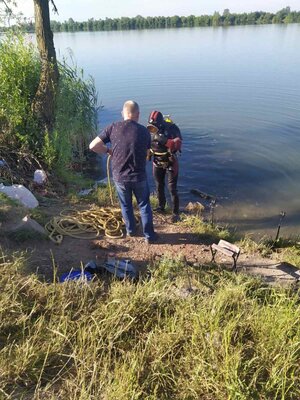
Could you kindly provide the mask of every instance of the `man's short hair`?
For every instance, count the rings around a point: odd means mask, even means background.
[[[135,101],[129,100],[125,102],[123,106],[123,111],[125,111],[130,115],[135,115],[139,113],[139,108],[138,104]]]

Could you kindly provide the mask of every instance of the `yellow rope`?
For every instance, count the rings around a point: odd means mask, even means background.
[[[124,226],[121,210],[113,207],[114,205],[113,195],[109,168],[110,156],[108,156],[107,163],[107,167],[108,185],[112,207],[95,207],[91,209],[83,211],[73,210],[63,210],[59,216],[54,217],[44,226],[49,235],[50,240],[57,244],[61,243],[64,236],[68,236],[80,239],[94,239],[103,234],[110,238],[120,238],[124,236],[123,231]],[[139,221],[136,217],[136,222],[138,225]]]
[[[49,238],[54,242],[58,244],[62,242],[63,236],[70,236],[74,238],[85,239],[94,239],[103,234],[110,238],[119,238],[123,237],[123,231],[124,223],[122,217],[121,210],[110,208],[96,207],[89,210],[82,211],[70,210],[63,210],[60,215],[52,218],[51,221],[46,224],[45,228],[49,235]]]

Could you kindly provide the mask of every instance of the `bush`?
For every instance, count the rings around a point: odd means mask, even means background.
[[[83,70],[79,71],[76,66],[70,67],[65,62],[59,65],[60,79],[56,101],[56,110],[54,131],[50,133],[41,132],[36,119],[31,109],[31,105],[39,83],[41,64],[38,54],[34,46],[26,41],[23,35],[14,35],[9,33],[0,43],[0,157],[6,160],[11,168],[17,165],[21,153],[36,160],[51,169],[55,168],[61,171],[73,161],[82,162],[88,141],[95,132],[97,124],[96,117],[96,108],[97,96],[93,80],[83,78]]]
[[[32,44],[26,43],[23,36],[15,36],[8,34],[0,44],[0,136],[0,146],[17,147],[28,146],[33,148],[34,144],[38,137],[37,125],[31,109],[31,104],[38,86],[40,70],[40,63],[36,52]]]
[[[97,94],[95,88],[93,79],[84,80],[82,70],[78,70],[77,66],[71,67],[64,63],[59,65],[60,75],[59,91],[58,92],[56,106],[56,119],[54,133],[50,136],[46,134],[43,150],[43,156],[48,166],[51,167],[55,166],[64,168],[70,161],[75,161],[80,163],[84,160],[89,141],[96,131],[97,127],[97,119],[96,115],[97,103]]]

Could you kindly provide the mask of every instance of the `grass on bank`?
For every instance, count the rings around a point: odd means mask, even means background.
[[[228,227],[223,227],[203,221],[205,220],[199,215],[184,215],[181,222],[182,226],[184,226],[192,230],[192,232],[196,234],[199,238],[201,240],[208,243],[212,243],[217,240],[223,239],[229,241],[235,241],[236,235],[234,231]]]
[[[264,286],[259,280],[226,272],[216,273],[208,267],[193,269],[179,261],[166,258],[152,268],[152,276],[149,280],[136,282],[111,280],[109,287],[104,288],[101,278],[87,284],[73,282],[62,284],[57,283],[47,284],[39,280],[37,275],[24,275],[25,258],[21,255],[14,255],[9,258],[2,255],[0,266],[0,388],[1,398],[60,399],[177,399],[225,399],[278,399],[293,400],[300,398],[300,325],[299,292]],[[187,295],[187,271],[192,282],[193,292]]]
[[[53,131],[49,133],[42,131],[32,110],[32,105],[40,79],[41,62],[35,47],[24,35],[9,33],[0,40],[0,128],[1,133],[0,146],[0,158],[7,163],[8,168],[2,168],[0,172],[6,183],[22,183],[32,179],[34,170],[42,168],[50,172],[49,177],[55,183],[58,176],[64,182],[67,169],[73,164],[80,169],[85,161],[89,141],[95,134],[97,126],[97,95],[93,80],[84,78],[82,70],[78,69],[76,65],[70,66],[64,62],[59,64],[60,79],[57,90],[55,110],[55,123]]]

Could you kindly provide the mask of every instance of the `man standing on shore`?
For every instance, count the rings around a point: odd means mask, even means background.
[[[104,129],[99,136],[94,139],[90,144],[90,149],[96,153],[111,154],[112,173],[121,207],[123,218],[125,222],[126,230],[128,236],[134,236],[136,233],[136,227],[132,202],[132,195],[135,195],[140,211],[145,241],[149,244],[155,241],[157,237],[153,227],[153,222],[152,211],[149,198],[150,194],[146,173],[146,159],[151,147],[151,138],[147,129],[138,123],[139,117],[139,107],[137,103],[133,101],[125,101],[122,112],[123,121],[113,123]],[[107,143],[111,143],[111,148],[106,146]]]

